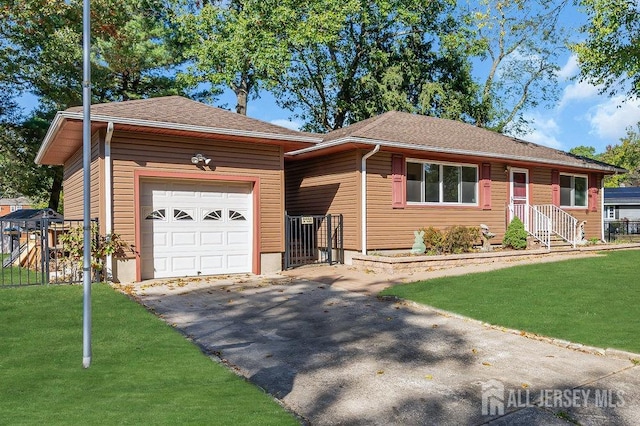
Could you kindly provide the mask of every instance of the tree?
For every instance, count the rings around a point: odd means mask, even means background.
[[[439,50],[444,36],[456,31],[457,25],[450,15],[453,5],[450,1],[401,0],[397,1],[383,0],[368,1],[355,0],[350,2],[334,2],[334,13],[338,18],[335,36],[329,41],[316,41],[292,46],[292,62],[287,74],[282,77],[274,89],[279,105],[287,109],[301,111],[296,115],[305,121],[305,130],[323,132],[333,130],[391,109],[432,114],[460,119],[469,108],[469,65],[453,50]]]
[[[559,68],[557,64],[558,55],[565,50],[566,39],[558,21],[559,14],[567,4],[567,0],[481,0],[470,2],[467,10],[461,12],[460,20],[466,24],[469,38],[466,42],[470,54],[478,55],[485,63],[486,72],[475,70],[484,76],[484,81],[480,82],[479,101],[480,106],[471,117],[477,126],[489,128],[500,132],[525,133],[527,123],[522,114],[526,109],[540,105],[548,104],[557,98],[556,72]]]
[[[0,124],[0,175],[4,177],[0,182],[0,193],[12,196],[25,195],[37,202],[47,202],[49,207],[58,210],[63,177],[61,167],[48,166],[34,167],[33,160],[46,133],[50,122],[50,117],[42,117],[36,112],[24,121],[17,124],[5,123]]]
[[[640,186],[640,122],[635,129],[628,127],[626,136],[620,139],[620,144],[607,146],[605,152],[601,154],[599,159],[607,163],[612,164],[627,169],[628,173],[610,176],[605,179],[605,187],[617,187],[623,184],[629,186]]]
[[[569,151],[569,153],[582,157],[592,159],[596,159],[596,161],[599,157],[596,153],[595,147],[589,146],[580,145],[572,148]]]
[[[61,184],[61,170],[57,168],[39,168],[32,162],[49,123],[41,121],[51,119],[56,111],[82,104],[82,0],[0,0],[0,64],[0,81],[18,92],[30,92],[39,98],[39,110],[21,126],[14,120],[10,129],[5,126],[5,132],[10,132],[11,138],[4,138],[2,149],[13,161],[11,165],[4,164],[4,170],[17,172],[4,175],[3,185],[14,188],[22,188],[23,194],[35,198],[41,198],[47,184],[51,193],[49,206],[57,210]],[[91,55],[93,103],[122,100],[182,93],[187,89],[176,81],[172,72],[182,61],[169,42],[168,17],[165,12],[175,0],[129,0],[122,2],[111,0],[92,0],[92,50]]]
[[[626,0],[581,0],[579,3],[587,13],[590,22],[581,29],[586,38],[583,42],[571,45],[577,56],[580,67],[580,76],[583,80],[595,85],[602,85],[602,91],[612,95],[624,90],[628,96],[637,97],[640,93],[640,51],[637,47],[640,43],[640,8],[637,2]],[[620,83],[628,83],[627,87]]]
[[[331,0],[283,0],[276,2],[266,2],[262,0],[232,0],[228,1],[211,1],[201,5],[190,3],[178,10],[174,19],[181,43],[190,62],[186,72],[180,76],[183,80],[193,85],[205,83],[211,85],[209,93],[218,95],[223,87],[230,87],[236,95],[236,112],[246,115],[248,99],[257,96],[261,88],[273,88],[285,73],[291,58],[291,47],[311,41],[326,41],[334,33],[333,29],[336,13],[333,7],[336,2]]]

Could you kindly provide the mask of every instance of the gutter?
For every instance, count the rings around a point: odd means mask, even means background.
[[[445,154],[453,154],[482,157],[486,158],[523,161],[548,165],[555,165],[571,167],[585,168],[592,170],[607,171],[617,173],[623,170],[618,168],[596,168],[581,166],[574,163],[559,161],[542,161],[538,158],[494,153],[480,152],[458,149],[440,148],[400,142],[394,142],[379,140],[347,136],[330,142],[317,144],[314,146],[284,153],[286,157],[292,157],[323,150],[323,149],[351,143],[355,143],[369,145],[396,148]]]
[[[101,122],[144,127],[174,130],[241,137],[249,137],[283,141],[304,142],[317,144],[322,141],[321,137],[306,136],[298,135],[287,135],[264,132],[260,132],[203,126],[165,122],[106,116],[108,115],[91,114],[91,122]],[[45,137],[35,160],[38,165],[52,143],[55,135],[65,120],[82,120],[82,113],[76,112],[61,111],[57,113],[51,126]]]
[[[367,188],[366,182],[367,174],[366,163],[367,159],[377,153],[380,149],[381,145],[377,144],[374,149],[363,156],[361,162],[361,234],[362,254],[365,255],[367,254]]]
[[[112,213],[113,207],[112,190],[113,186],[112,177],[111,142],[114,130],[114,123],[110,121],[107,125],[107,129],[105,139],[105,177],[104,181],[105,193],[105,233],[109,239],[113,231]],[[113,277],[113,259],[111,254],[108,254],[106,258],[107,275],[105,278]]]

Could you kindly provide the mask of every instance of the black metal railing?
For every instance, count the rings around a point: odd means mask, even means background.
[[[64,237],[73,234],[79,234],[83,227],[83,220],[77,220],[45,218],[36,218],[24,220],[4,219],[0,218],[0,255],[2,259],[2,267],[0,271],[0,287],[11,286],[42,285],[52,283],[73,283],[82,281],[82,258],[77,254],[82,252],[82,241]],[[97,233],[93,233],[93,238],[98,238]],[[91,221],[97,225],[97,218]]]
[[[640,221],[618,220],[616,221],[611,221],[605,222],[605,237],[608,242],[623,241],[636,242],[640,242]]]
[[[310,264],[323,263],[333,264],[338,263],[344,263],[343,230],[343,215],[311,215],[293,216],[285,215],[285,252],[283,262],[283,269]]]

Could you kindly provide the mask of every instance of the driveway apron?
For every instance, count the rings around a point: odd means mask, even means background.
[[[279,400],[306,421],[314,425],[343,424],[391,425],[456,424],[566,424],[571,421],[587,424],[640,424],[640,368],[628,360],[608,358],[568,349],[438,313],[428,308],[418,308],[336,288],[322,283],[291,278],[228,277],[197,280],[171,280],[137,285],[134,290],[138,300],[190,338],[208,354],[217,357]],[[606,388],[610,399],[603,405],[601,396]],[[564,394],[557,400],[558,390]],[[601,400],[594,400],[597,391]]]

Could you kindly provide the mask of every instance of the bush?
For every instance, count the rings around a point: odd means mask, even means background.
[[[424,232],[423,240],[426,247],[426,252],[430,254],[442,254],[444,250],[445,236],[442,231],[432,226],[422,229]]]
[[[507,229],[503,238],[502,245],[505,247],[509,247],[518,250],[525,249],[527,246],[527,240],[528,234],[524,228],[524,224],[522,222],[518,217],[514,217],[510,223]]]
[[[102,273],[104,269],[104,261],[107,255],[111,255],[117,259],[126,258],[127,252],[135,253],[134,247],[122,240],[119,234],[99,235],[98,226],[94,221],[91,225],[91,267],[95,274],[94,280],[98,281],[105,278]],[[71,270],[71,278],[74,280],[81,280],[84,260],[84,226],[78,226],[72,228],[67,232],[59,236],[59,240],[63,247],[63,251],[66,255],[62,263]]]
[[[422,229],[424,232],[424,243],[428,254],[443,254],[468,252],[472,251],[473,246],[478,240],[480,236],[480,229],[477,227],[468,227],[456,225],[446,229],[444,232],[432,226]]]
[[[445,250],[450,253],[463,253],[472,251],[473,245],[477,242],[480,237],[480,231],[479,227],[467,227],[456,225],[458,226],[453,226],[447,229],[445,236]]]

